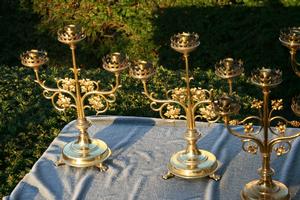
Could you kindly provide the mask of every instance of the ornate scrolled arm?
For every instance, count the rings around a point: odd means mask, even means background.
[[[82,97],[81,100],[82,105],[84,105],[83,109],[92,109],[96,110],[96,115],[103,113],[107,111],[109,107],[109,104],[115,102],[116,98],[115,93],[117,89],[121,87],[119,79],[119,73],[115,71],[115,76],[116,80],[115,85],[111,85],[111,89],[107,91],[101,91],[100,89],[99,82],[82,80],[82,89],[84,89],[85,90],[81,92],[85,92]],[[85,104],[85,102],[88,97],[88,101],[89,105],[86,105]],[[84,83],[86,83],[85,85],[84,87]]]
[[[198,101],[193,105],[192,110],[192,112],[196,113],[195,112],[196,110],[199,105],[203,104],[207,104],[212,102],[212,96],[213,90],[201,89],[202,95],[201,95],[202,97],[196,100]]]
[[[39,77],[38,69],[34,69],[35,75],[36,75],[36,79],[35,82],[38,83],[43,90],[43,96],[47,99],[51,99],[52,104],[55,108],[56,109],[60,111],[64,111],[65,109],[69,107],[76,108],[76,106],[75,105],[70,103],[71,102],[68,98],[61,94],[66,94],[72,98],[76,105],[77,104],[77,100],[73,92],[67,90],[62,88],[52,88],[45,85],[45,81],[41,81]],[[55,100],[56,97],[61,98],[59,99],[64,100],[69,101],[64,103],[68,103],[64,105],[66,106],[58,106],[56,101]]]
[[[273,127],[269,127],[270,132],[275,135],[278,136],[280,136],[284,134],[285,132],[286,127],[290,122],[285,118],[281,116],[274,116],[276,117],[272,117],[269,119],[269,123],[273,122],[274,121],[278,121],[278,126],[276,127],[277,131],[276,133],[272,128]]]
[[[278,137],[273,139],[268,142],[268,145],[270,149],[271,150],[275,144],[284,142],[288,142],[300,136],[300,132],[297,133],[289,136],[284,136]]]
[[[166,106],[164,104],[177,104],[181,106],[186,112],[187,108],[182,102],[181,104],[181,102],[169,99],[164,100],[155,98],[153,92],[149,93],[146,82],[146,80],[142,80],[144,90],[143,94],[145,94],[152,102],[156,102],[153,104],[152,105],[154,105],[158,103],[163,105],[156,109],[159,109],[154,111],[158,111],[162,106]],[[153,110],[153,106],[151,107]]]
[[[217,100],[213,102],[214,109],[217,114],[223,117],[224,123],[229,133],[241,139],[244,143],[243,147],[247,152],[251,153],[255,153],[256,149],[256,147],[252,145],[255,151],[251,150],[250,152],[249,148],[246,148],[245,143],[254,142],[260,149],[262,151],[264,146],[263,142],[259,139],[254,136],[253,135],[253,129],[252,124],[251,124],[246,127],[245,128],[244,133],[246,134],[242,134],[232,129],[231,130],[230,123],[231,125],[229,116],[233,114],[235,114],[239,112],[241,105],[240,107],[239,98],[235,95],[229,95],[225,93]],[[240,122],[236,120],[232,120],[234,121],[234,125],[238,125],[247,121],[251,119],[257,119],[260,121],[262,120],[258,117],[254,116],[249,116]]]
[[[280,140],[273,143],[273,144],[269,146],[269,150],[270,152],[272,151],[276,152],[277,156],[281,156],[290,152],[292,146],[290,142],[292,141],[284,141]],[[277,147],[275,146],[278,145]]]
[[[291,146],[290,142],[294,139],[300,136],[300,132],[297,133],[292,135],[286,136],[285,134],[287,125],[289,124],[295,127],[299,127],[300,123],[297,121],[290,121],[283,117],[279,116],[271,117],[271,113],[270,115],[269,122],[275,121],[279,121],[279,122],[276,128],[278,133],[277,133],[270,128],[269,129],[272,133],[279,137],[277,137],[273,139],[268,142],[269,151],[271,152],[273,150],[277,153],[278,157],[289,152],[291,148]],[[282,101],[280,100],[275,100],[277,101],[272,101],[272,110],[281,110],[282,108]],[[280,143],[279,147],[275,148],[275,144],[276,145]]]
[[[252,120],[256,120],[260,122],[261,124],[262,120],[260,117],[256,116],[249,116],[243,119],[243,120],[238,122],[238,126],[239,125],[246,123],[248,121]]]
[[[196,115],[194,118],[195,120],[199,118],[204,118],[210,123],[214,123],[218,121],[221,117],[222,116],[217,115],[214,110],[213,108],[212,101],[212,94],[213,90],[210,90],[202,89],[200,90],[206,94],[204,98],[201,100],[197,100],[197,102],[193,105],[192,110],[193,113],[196,113],[196,109],[199,108],[200,112],[200,114]],[[205,105],[206,104],[208,105],[205,107],[201,107],[201,105]]]
[[[116,80],[115,85],[110,85],[111,87],[111,89],[107,91],[100,91],[99,88],[99,83],[97,83],[97,88],[91,91],[85,93],[82,97],[82,104],[88,96],[93,95],[101,95],[105,96],[108,95],[108,96],[115,93],[117,89],[121,87],[119,79],[119,74],[117,73],[115,74]],[[110,102],[114,102],[115,100],[111,100],[113,101],[108,101]],[[115,97],[113,98],[115,99]]]
[[[107,111],[109,107],[109,104],[115,101],[116,98],[114,94],[110,94],[108,99],[105,95],[98,94],[95,94],[95,95],[91,97],[88,99],[89,103],[89,105],[85,105],[83,108],[84,110],[87,109],[92,109],[92,108],[96,110],[96,115],[103,113]],[[104,105],[103,103],[104,101]]]
[[[76,99],[75,95],[71,92],[67,90],[60,88],[51,88],[45,85],[45,81],[42,81],[40,80],[38,70],[34,70],[35,72],[36,78],[35,82],[39,84],[41,88],[42,87],[45,90],[51,92],[58,92],[65,93],[73,97],[74,101],[76,101]]]
[[[258,149],[258,145],[256,143],[249,139],[243,139],[242,142],[242,149],[246,152],[252,154],[256,154]]]
[[[177,118],[182,119],[186,119],[186,116],[180,114],[181,111],[180,108],[177,108],[170,104],[173,104],[171,103],[164,103],[158,106],[157,107],[157,102],[151,102],[150,104],[150,108],[154,111],[158,111],[162,119],[175,119]],[[163,113],[165,107],[168,111],[165,113]]]
[[[241,134],[236,131],[232,130],[229,125],[229,117],[226,115],[223,117],[225,125],[229,133],[239,138],[246,140],[250,140],[256,143],[258,147],[262,150],[263,148],[263,144],[261,140],[249,134],[250,135],[247,135]]]

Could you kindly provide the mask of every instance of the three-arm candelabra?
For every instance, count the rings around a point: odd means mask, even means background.
[[[251,81],[253,84],[262,88],[263,97],[263,101],[257,100],[253,100],[251,108],[258,110],[259,114],[258,116],[249,116],[242,120],[230,120],[230,115],[236,114],[240,109],[240,104],[238,96],[234,95],[223,94],[218,100],[214,102],[214,109],[221,117],[222,115],[226,127],[231,134],[241,139],[243,143],[242,149],[248,153],[255,154],[260,151],[262,155],[262,166],[259,170],[260,179],[252,181],[246,184],[241,192],[241,198],[247,200],[258,200],[263,199],[282,200],[286,200],[290,199],[289,189],[282,183],[272,179],[274,172],[270,165],[271,152],[274,151],[279,156],[288,153],[291,148],[291,141],[300,136],[300,132],[289,136],[286,133],[287,124],[298,128],[300,126],[300,122],[296,121],[289,121],[281,116],[273,116],[274,112],[283,109],[283,104],[282,100],[271,100],[271,110],[269,110],[269,103],[270,88],[274,87],[282,82],[282,72],[278,70],[263,68],[252,71]],[[243,132],[239,132],[233,129],[232,126],[236,126],[243,124],[244,128]],[[277,125],[275,128],[270,126],[277,121]],[[254,126],[255,121],[259,126]]]
[[[55,108],[60,111],[65,111],[66,109],[73,108],[77,110],[77,122],[76,127],[79,131],[78,139],[65,145],[63,148],[61,157],[57,164],[65,164],[76,167],[85,167],[94,166],[98,167],[100,171],[104,171],[108,168],[103,162],[111,155],[111,151],[105,142],[101,140],[89,137],[87,130],[91,125],[89,121],[86,119],[84,111],[86,109],[92,109],[96,110],[97,114],[106,112],[110,104],[116,100],[115,92],[120,87],[119,78],[120,72],[128,66],[128,62],[127,58],[119,53],[115,53],[105,56],[102,60],[104,69],[114,73],[116,81],[110,90],[104,91],[100,89],[100,83],[89,79],[79,79],[80,71],[76,64],[76,58],[75,54],[76,44],[86,37],[84,31],[81,27],[73,25],[68,25],[58,31],[58,40],[63,43],[69,45],[72,55],[73,68],[70,69],[73,72],[74,78],[67,78],[56,80],[56,88],[46,86],[44,81],[40,80],[39,71],[40,66],[44,65],[48,60],[46,51],[34,50],[27,51],[21,54],[21,61],[23,65],[31,68],[34,70],[36,78],[35,82],[38,83],[43,90],[43,94],[45,98],[50,99],[54,107]]]
[[[166,93],[166,99],[160,99],[156,98],[154,93],[148,91],[147,82],[148,78],[155,74],[155,68],[151,62],[140,60],[132,63],[130,70],[130,75],[133,77],[141,80],[144,88],[144,93],[151,102],[150,106],[152,110],[159,112],[162,118],[169,118],[173,119],[178,118],[182,118],[186,120],[187,128],[185,135],[187,145],[185,149],[174,154],[170,159],[168,166],[168,173],[162,177],[166,179],[176,176],[188,179],[199,178],[208,176],[215,180],[219,180],[220,176],[216,175],[215,172],[218,168],[218,162],[215,156],[209,152],[198,148],[196,144],[201,135],[196,129],[195,125],[195,121],[197,118],[204,117],[210,120],[214,120],[215,116],[211,106],[212,94],[212,90],[208,90],[199,88],[190,88],[190,82],[193,78],[189,74],[189,70],[188,59],[189,53],[196,49],[200,43],[198,34],[193,33],[180,33],[171,37],[171,48],[180,53],[182,53],[185,63],[185,75],[183,78],[186,83],[186,88],[177,88],[170,90]],[[181,115],[182,108],[186,115]]]

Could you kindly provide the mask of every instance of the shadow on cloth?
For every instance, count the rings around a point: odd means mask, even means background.
[[[105,141],[112,151],[112,157],[116,157],[122,152],[129,148],[135,143],[143,137],[151,128],[155,126],[155,121],[151,119],[147,118],[124,118],[120,117],[122,118],[116,118],[111,125],[94,134],[94,138],[100,138]],[[107,164],[110,164],[109,160]]]

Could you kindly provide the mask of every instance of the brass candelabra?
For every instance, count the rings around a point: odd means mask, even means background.
[[[76,64],[76,60],[75,51],[77,43],[83,40],[86,36],[83,29],[81,27],[73,25],[68,25],[58,31],[58,40],[63,43],[69,45],[72,55],[73,68],[70,69],[73,72],[74,78],[66,78],[56,80],[56,88],[46,86],[45,81],[40,80],[39,72],[39,68],[49,60],[46,52],[41,50],[32,50],[22,53],[20,57],[23,65],[31,68],[34,70],[36,79],[35,82],[44,90],[43,94],[45,98],[50,99],[55,109],[62,111],[72,108],[76,109],[77,113],[77,122],[76,127],[79,131],[78,139],[65,145],[62,150],[62,156],[56,165],[66,164],[75,167],[85,167],[94,166],[98,167],[100,171],[107,171],[107,166],[103,163],[111,154],[111,150],[104,141],[89,137],[87,130],[91,125],[85,116],[84,109],[92,109],[96,110],[97,114],[106,112],[110,104],[116,100],[115,91],[120,87],[119,78],[120,72],[128,66],[128,62],[127,58],[119,53],[113,53],[102,58],[103,64],[103,68],[108,71],[113,72],[115,76],[115,85],[112,85],[110,90],[104,91],[100,89],[100,83],[89,79],[79,79],[80,75],[80,70]]]
[[[300,77],[300,72],[299,70],[300,64],[298,61],[297,63],[296,54],[300,47],[300,27],[290,27],[288,28],[282,29],[280,32],[280,36],[279,38],[280,42],[290,50],[290,60],[292,68],[297,76]],[[291,107],[294,113],[298,116],[300,116],[300,95],[298,96],[293,98]]]
[[[280,156],[289,152],[291,148],[291,141],[300,136],[300,132],[295,134],[289,135],[286,134],[286,127],[289,125],[296,127],[300,127],[300,122],[296,121],[289,121],[281,116],[273,116],[274,112],[283,109],[283,104],[282,100],[271,100],[271,109],[269,109],[270,100],[269,102],[270,89],[276,86],[282,82],[282,72],[278,70],[263,68],[253,71],[251,81],[255,85],[261,87],[263,95],[263,101],[255,99],[252,103],[251,108],[258,110],[259,115],[255,116],[249,116],[242,120],[230,120],[230,116],[237,113],[240,109],[240,104],[238,96],[234,94],[223,94],[218,100],[213,103],[215,112],[223,117],[224,123],[229,133],[241,139],[243,144],[242,149],[248,153],[255,154],[260,151],[262,158],[262,166],[259,170],[260,179],[252,181],[246,184],[241,192],[241,198],[245,200],[262,200],[260,199],[285,200],[290,199],[289,189],[282,183],[272,179],[274,172],[270,165],[270,157],[273,150],[278,156]],[[237,126],[241,124],[244,128],[243,132],[239,132],[233,129],[233,126]],[[276,124],[276,126],[272,128],[271,124]],[[255,122],[258,126],[254,126]]]
[[[141,80],[143,85],[144,91],[143,93],[151,100],[150,106],[152,110],[159,112],[162,118],[169,118],[173,119],[178,118],[186,119],[187,129],[184,136],[187,142],[186,148],[172,155],[168,165],[168,173],[162,177],[166,180],[175,176],[188,179],[207,177],[206,176],[218,181],[221,177],[214,172],[218,169],[218,162],[215,156],[209,152],[198,148],[196,144],[201,135],[196,129],[195,124],[195,120],[198,118],[204,117],[211,121],[216,120],[217,116],[214,113],[211,106],[212,94],[212,90],[208,90],[199,88],[190,88],[190,82],[193,78],[189,74],[189,68],[188,59],[189,53],[193,51],[198,47],[200,43],[198,34],[192,33],[180,33],[171,37],[171,48],[182,54],[185,62],[185,75],[183,78],[186,84],[186,88],[177,88],[170,90],[166,93],[166,99],[158,99],[153,92],[150,93],[147,86],[147,81],[151,76],[155,74],[155,68],[151,62],[140,60],[132,63],[130,70],[130,75],[133,77]],[[181,109],[183,109],[185,115],[183,115]]]

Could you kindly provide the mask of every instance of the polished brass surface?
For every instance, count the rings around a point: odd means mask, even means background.
[[[282,183],[277,181],[273,181],[274,185],[271,187],[267,186],[267,187],[263,184],[262,184],[260,180],[255,180],[246,184],[241,192],[241,199],[246,200],[290,200],[290,196],[288,188]]]
[[[202,153],[201,154],[194,157],[194,162],[188,154],[186,154],[186,150],[183,150],[176,153],[171,157],[170,162],[168,166],[168,170],[174,175],[179,177],[188,179],[199,178],[214,174],[218,167],[218,163],[216,161],[216,157],[211,153],[207,151],[200,149],[197,150]]]
[[[140,60],[133,62],[130,68],[130,75],[133,77],[141,80],[144,88],[144,93],[151,101],[150,106],[152,110],[159,112],[162,118],[176,119],[177,118],[185,119],[187,124],[187,130],[184,136],[187,142],[187,145],[185,149],[172,155],[168,165],[168,172],[162,177],[166,180],[175,176],[187,179],[192,179],[206,177],[212,178],[214,180],[219,180],[220,176],[216,175],[215,172],[218,168],[218,163],[216,158],[212,153],[198,148],[196,144],[201,135],[196,129],[195,124],[195,120],[198,118],[205,118],[210,121],[215,121],[219,118],[214,113],[211,106],[212,94],[212,90],[208,90],[200,88],[190,88],[190,82],[193,78],[189,76],[189,70],[188,59],[189,53],[196,49],[200,43],[198,34],[193,33],[180,33],[171,37],[171,47],[176,51],[183,54],[183,56],[185,63],[185,75],[183,78],[186,83],[186,88],[177,88],[170,90],[166,93],[166,99],[160,99],[156,98],[154,93],[148,91],[147,82],[148,79],[155,74],[155,68],[151,62]]]
[[[224,59],[219,61],[215,66],[215,71],[216,75],[222,78],[227,79],[236,77],[242,74],[244,70],[242,60],[235,60],[232,58],[226,58]]]
[[[73,68],[71,70],[73,73],[74,77],[61,79],[56,80],[57,89],[46,86],[45,81],[40,80],[39,71],[39,67],[44,64],[49,60],[45,51],[33,50],[27,51],[20,56],[23,65],[34,69],[36,77],[35,82],[39,84],[42,88],[44,97],[51,100],[52,104],[57,110],[62,111],[72,108],[76,109],[77,113],[77,122],[76,126],[79,131],[78,139],[63,146],[62,156],[56,165],[66,164],[75,167],[85,167],[94,166],[105,172],[107,168],[103,162],[111,155],[111,151],[107,145],[102,140],[90,138],[87,131],[91,124],[86,119],[84,111],[86,109],[94,109],[97,113],[97,114],[106,112],[110,104],[116,100],[115,92],[120,86],[119,80],[120,72],[127,68],[129,64],[127,57],[117,52],[106,56],[103,59],[103,68],[108,71],[114,73],[116,81],[110,90],[100,90],[100,83],[89,79],[79,79],[80,73],[79,75],[80,69],[77,67],[75,54],[76,44],[86,37],[84,31],[81,27],[74,25],[68,25],[58,31],[58,40],[63,43],[69,45],[72,55]]]
[[[254,85],[261,87],[263,95],[263,101],[258,100],[254,100],[251,107],[259,112],[259,116],[249,116],[242,120],[230,120],[230,115],[238,112],[240,108],[239,99],[236,95],[225,94],[213,104],[214,110],[223,118],[228,131],[233,135],[241,139],[243,144],[242,149],[248,153],[255,154],[260,151],[262,158],[262,167],[259,171],[260,179],[252,181],[245,186],[241,193],[241,198],[245,200],[285,200],[290,199],[290,195],[288,189],[284,184],[272,179],[274,172],[270,165],[270,159],[272,151],[274,151],[278,157],[289,152],[291,148],[291,141],[300,136],[300,132],[292,135],[286,135],[286,127],[289,125],[296,127],[300,127],[300,122],[296,121],[290,121],[280,116],[273,116],[275,112],[283,109],[283,104],[282,100],[271,100],[271,110],[269,110],[269,100],[270,88],[276,86],[282,82],[281,78],[282,74],[280,70],[264,68],[255,70],[252,74],[251,81]],[[241,125],[244,127],[243,132],[236,131],[231,127]],[[272,123],[277,123],[277,127],[271,127]],[[255,127],[253,123],[257,123],[259,126]]]
[[[296,56],[297,53],[300,47],[300,27],[290,27],[288,28],[282,29],[280,32],[280,36],[279,38],[280,42],[290,50],[290,60],[292,68],[297,76],[300,77],[300,70],[299,72],[300,63],[297,61]],[[298,116],[300,116],[300,95],[298,96],[293,98],[291,107],[294,113]]]
[[[41,51],[33,49],[33,50],[26,51],[26,52],[21,54],[21,60],[22,64],[28,67],[31,67],[37,70],[39,66],[40,66],[48,62],[47,52],[43,51]]]
[[[232,86],[232,79],[242,74],[244,70],[243,66],[243,62],[240,60],[235,60],[232,58],[226,58],[224,59],[219,61],[215,66],[215,71],[216,75],[220,77],[220,78],[227,79],[229,87],[229,94],[232,94],[233,91]]]

